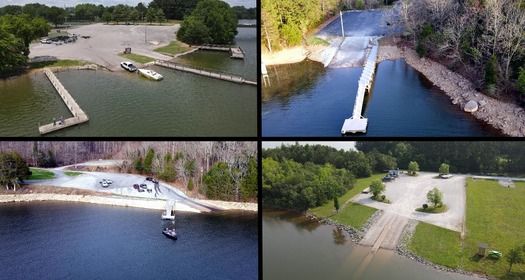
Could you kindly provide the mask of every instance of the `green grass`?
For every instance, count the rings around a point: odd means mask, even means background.
[[[385,175],[381,174],[375,174],[371,176],[372,177],[357,179],[353,188],[349,190],[343,195],[339,197],[339,201],[342,205],[351,198],[360,193],[370,185],[372,181],[376,180],[380,180]],[[310,208],[310,212],[315,215],[321,217],[327,217],[333,215],[334,213],[333,201],[331,200],[321,206],[311,209]]]
[[[419,222],[417,226],[414,234],[408,246],[409,249],[418,255],[423,257],[435,263],[454,268],[459,267],[461,260],[462,253],[461,246],[460,233],[425,223]]]
[[[68,176],[73,176],[71,177],[82,175],[83,173],[84,172],[69,171],[65,171],[64,174]]]
[[[314,45],[329,46],[330,44],[329,42],[325,40],[315,36],[312,36],[307,39],[307,44],[310,45]]]
[[[442,230],[438,231],[430,230],[424,226],[418,226],[409,247],[416,253],[436,263],[475,272],[486,274],[503,279],[525,279],[525,264],[514,265],[510,274],[508,272],[508,264],[505,259],[506,254],[514,247],[525,244],[525,225],[523,213],[525,213],[525,182],[515,182],[515,188],[504,188],[496,181],[467,179],[466,237],[462,244],[459,240],[453,241],[452,236],[457,234],[453,233],[444,234]],[[476,255],[479,243],[487,243],[490,250],[502,251],[504,257],[499,260],[493,260],[486,258],[479,259]],[[445,240],[438,246],[434,244],[441,238]]]
[[[340,210],[340,212],[330,218],[342,224],[348,225],[356,229],[361,229],[367,221],[377,210],[373,208],[355,203],[350,202],[344,209]]]
[[[62,60],[52,61],[42,62],[30,63],[30,68],[35,69],[47,67],[63,67],[82,66],[90,63],[80,60],[69,60],[65,59],[67,60]]]
[[[34,180],[47,179],[51,179],[55,177],[54,173],[46,170],[35,168],[30,168],[30,169],[32,173],[31,176],[27,179]]]
[[[170,42],[170,44],[166,46],[155,49],[154,51],[170,55],[174,55],[185,52],[191,49],[190,47],[183,43],[179,41],[175,40],[175,41]]]
[[[443,213],[447,211],[448,210],[447,206],[443,204],[444,205],[442,205],[438,207],[429,207],[425,209],[426,208],[417,208],[416,211],[427,213]]]
[[[123,57],[130,60],[137,62],[142,64],[154,61],[154,58],[137,54],[131,53],[132,54],[128,54],[120,53],[119,56]]]

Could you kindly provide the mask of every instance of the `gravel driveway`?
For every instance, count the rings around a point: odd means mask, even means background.
[[[69,33],[79,34],[81,36],[92,36],[88,39],[80,38],[74,43],[59,45],[35,43],[31,44],[30,49],[30,57],[45,56],[53,56],[59,59],[71,59],[84,60],[104,66],[112,70],[116,70],[120,69],[120,62],[126,60],[117,54],[122,53],[126,47],[131,47],[133,53],[149,56],[158,59],[168,60],[172,58],[155,52],[152,50],[169,43],[176,38],[176,32],[179,28],[179,24],[167,26],[131,25],[106,25],[102,23],[85,25],[68,29]],[[147,33],[147,44],[145,41],[145,33]]]
[[[371,194],[360,194],[351,199],[355,202],[399,215],[405,217],[425,222],[456,231],[461,232],[463,228],[463,223],[465,212],[466,195],[465,190],[466,176],[460,175],[455,175],[451,178],[447,179],[442,179],[436,178],[438,174],[434,173],[421,172],[418,176],[414,177],[406,175],[402,175],[394,181],[385,183],[386,187],[385,194],[387,198],[391,201],[391,205],[374,201],[370,198]],[[437,214],[430,214],[415,211],[415,209],[421,207],[423,203],[427,203],[426,195],[434,186],[442,191],[445,203],[449,209],[446,212]]]

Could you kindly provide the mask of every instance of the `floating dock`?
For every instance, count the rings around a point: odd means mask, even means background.
[[[73,117],[66,119],[61,122],[55,122],[44,125],[39,127],[39,131],[41,135],[56,131],[64,128],[87,122],[89,119],[85,112],[79,106],[74,99],[64,87],[55,75],[50,69],[46,68],[43,71],[50,81],[64,102],[66,106],[70,111]]]
[[[229,52],[230,54],[230,58],[239,59],[244,59],[245,55],[243,50],[239,47],[233,47],[225,45],[202,45],[197,48],[201,50],[220,51]]]
[[[161,219],[166,220],[175,220],[174,209],[173,211],[174,207],[175,201],[171,200],[168,200],[166,203],[166,207],[165,214],[164,212],[161,216]]]
[[[256,85],[258,84],[256,82],[247,80],[242,77],[230,74],[226,74],[217,72],[213,72],[209,70],[206,70],[189,67],[188,66],[172,62],[160,60],[157,60],[153,62],[155,65],[160,66],[167,68],[186,72],[208,77],[222,80],[241,84]]]
[[[360,79],[358,83],[358,88],[354,105],[353,112],[352,116],[344,121],[341,131],[342,135],[349,133],[366,133],[368,121],[368,119],[362,116],[362,111],[365,94],[370,91],[373,81],[375,72],[378,47],[377,45],[373,45],[366,61],[365,66],[361,75]]]

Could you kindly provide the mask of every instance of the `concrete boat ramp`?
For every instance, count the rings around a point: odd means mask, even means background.
[[[385,212],[372,226],[367,232],[361,241],[360,244],[364,246],[371,246],[374,253],[380,248],[385,249],[391,250],[395,250],[403,231],[409,220],[408,218],[391,212]]]

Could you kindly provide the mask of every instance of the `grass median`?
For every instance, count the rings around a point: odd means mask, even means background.
[[[409,248],[415,253],[435,263],[451,267],[488,275],[502,279],[525,279],[525,264],[517,264],[513,266],[512,271],[508,272],[509,265],[505,257],[512,248],[525,245],[525,224],[523,220],[525,209],[525,182],[516,182],[514,188],[505,188],[496,181],[467,179],[466,234],[462,242],[459,237],[459,233],[422,223],[417,226],[413,237],[409,244]],[[497,261],[486,257],[482,258],[477,256],[479,243],[485,243],[489,246],[488,250],[496,250],[502,252],[503,257]]]
[[[53,172],[47,170],[35,168],[30,168],[31,173],[32,173],[30,177],[27,179],[33,180],[52,179],[56,176],[55,175]]]

